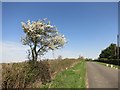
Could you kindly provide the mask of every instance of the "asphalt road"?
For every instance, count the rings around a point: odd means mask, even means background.
[[[88,84],[88,88],[118,88],[118,69],[116,69],[104,66],[104,65],[97,64],[96,62],[87,62],[87,74]]]

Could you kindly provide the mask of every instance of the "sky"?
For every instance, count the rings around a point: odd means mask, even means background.
[[[0,0],[3,2],[119,2],[119,0]]]
[[[60,55],[64,58],[78,58],[80,54],[82,56],[89,58],[97,59],[101,51],[107,47],[112,43],[116,43],[117,42],[116,37],[118,30],[118,3],[116,2],[102,2],[104,3],[92,2],[87,3],[83,2],[76,3],[64,2],[59,3],[47,2],[41,2],[37,3],[23,2],[13,3],[3,2],[2,5],[2,62],[15,62],[27,60],[27,55],[26,50],[30,48],[27,46],[22,45],[21,41],[21,37],[25,35],[22,29],[21,24],[22,21],[25,22],[28,20],[35,21],[39,19],[43,19],[46,18],[51,21],[52,25],[55,25],[60,33],[64,34],[67,39],[68,43],[62,48],[54,51],[55,57],[56,58]],[[52,53],[50,50],[43,58],[53,58]]]
[[[0,14],[1,12],[0,17],[0,34],[1,38],[0,36],[0,41],[2,41],[2,37],[1,39],[2,35],[2,32],[1,34],[2,30],[2,3],[0,1]]]

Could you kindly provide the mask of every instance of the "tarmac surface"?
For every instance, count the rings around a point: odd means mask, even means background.
[[[118,88],[118,69],[112,68],[102,65],[99,64],[95,62],[87,62],[87,74],[88,88]]]

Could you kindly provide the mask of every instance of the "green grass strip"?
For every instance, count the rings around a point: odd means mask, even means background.
[[[55,79],[51,82],[50,88],[86,88],[86,70],[85,61],[80,61],[80,63],[79,63],[73,67],[67,70],[65,70],[58,74]],[[45,88],[47,87],[46,85]]]

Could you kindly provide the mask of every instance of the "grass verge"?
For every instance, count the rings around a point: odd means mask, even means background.
[[[67,67],[68,69],[80,62],[80,59],[64,59],[60,60],[58,59],[56,60],[49,60],[39,61],[35,63],[26,61],[27,62],[15,63],[4,63],[0,64],[1,66],[2,64],[2,73],[1,71],[2,77],[2,88],[42,88],[40,87],[44,84],[49,84],[54,78],[58,74],[62,71],[64,71]]]
[[[120,66],[111,64],[109,64],[101,62],[96,62],[99,64],[103,65],[107,67],[111,67],[112,65],[112,68],[119,69],[120,69]]]
[[[86,88],[86,66],[85,61],[81,60],[80,62],[73,67],[69,69],[65,70],[58,74],[52,82],[42,87],[47,88]]]

